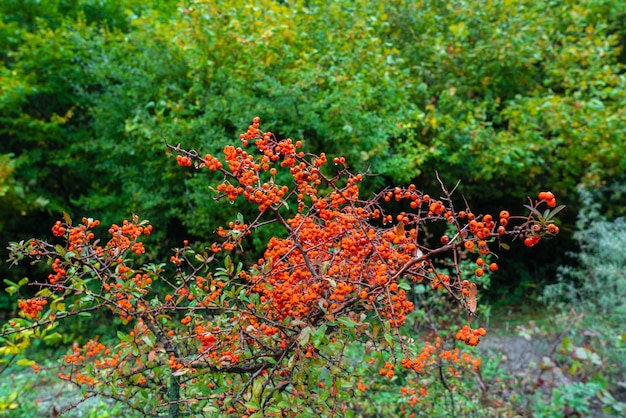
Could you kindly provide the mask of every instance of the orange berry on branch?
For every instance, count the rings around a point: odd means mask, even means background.
[[[538,198],[541,200],[550,200],[555,198],[555,197],[553,193],[549,191],[543,191],[538,194]]]
[[[489,254],[490,252],[487,242],[483,240],[479,240],[477,245],[478,245],[479,250],[481,253],[482,254]]]
[[[551,234],[558,234],[559,232],[559,227],[553,224],[549,224],[547,227],[547,232]]]

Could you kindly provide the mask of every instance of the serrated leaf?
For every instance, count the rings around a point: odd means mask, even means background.
[[[72,220],[69,214],[70,213],[64,212],[63,215],[64,220],[67,225],[70,226],[72,225]]]

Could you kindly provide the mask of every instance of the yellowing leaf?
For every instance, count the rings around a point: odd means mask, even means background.
[[[473,314],[474,314],[477,308],[477,287],[475,283],[470,283],[468,301],[467,299],[467,304],[469,311]]]

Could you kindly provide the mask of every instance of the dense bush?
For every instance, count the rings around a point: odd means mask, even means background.
[[[345,154],[355,169],[370,169],[380,175],[370,182],[369,192],[390,183],[418,182],[425,187],[437,187],[436,171],[446,183],[461,179],[460,192],[485,207],[518,204],[518,197],[538,188],[550,188],[574,204],[564,215],[572,227],[577,207],[575,189],[578,183],[597,185],[618,179],[624,169],[624,25],[626,9],[623,1],[495,1],[486,3],[421,1],[256,2],[191,1],[175,7],[172,2],[137,0],[112,3],[91,1],[57,2],[3,2],[1,9],[0,151],[4,186],[6,196],[0,222],[8,239],[25,230],[40,235],[49,221],[64,210],[78,217],[87,212],[109,224],[134,212],[164,226],[158,233],[156,251],[162,254],[182,235],[207,240],[227,214],[250,213],[247,207],[218,208],[197,191],[203,175],[176,172],[166,165],[163,140],[217,153],[245,123],[241,114],[257,113],[286,136],[308,138],[310,151]],[[548,266],[562,262],[562,254],[548,247],[545,258],[530,266],[523,256],[515,266],[530,283]],[[37,214],[38,222],[26,221],[22,214]]]
[[[597,357],[603,373],[593,369],[588,371],[591,380],[597,380],[615,392],[622,383],[626,370],[623,360],[623,352],[626,345],[626,336],[623,332],[623,325],[626,320],[626,310],[623,301],[626,296],[626,258],[623,249],[626,244],[626,221],[622,216],[610,221],[605,217],[606,207],[600,204],[602,192],[614,195],[624,193],[624,185],[613,185],[598,191],[591,191],[584,188],[580,189],[581,199],[585,205],[579,216],[575,237],[580,247],[579,251],[572,254],[578,266],[562,266],[559,271],[558,282],[545,288],[545,300],[558,311],[567,312],[578,312],[581,316],[580,323],[568,333],[567,345],[573,350],[581,346]]]
[[[606,219],[600,197],[601,192],[580,188],[580,194],[585,205],[580,212],[574,236],[579,245],[579,251],[570,255],[577,261],[576,266],[562,266],[559,271],[559,282],[546,288],[546,296],[568,303],[603,319],[604,324],[620,325],[626,320],[626,307],[620,302],[626,295],[626,258],[623,249],[626,245],[626,220],[622,217],[611,220]],[[605,193],[618,194],[625,193],[623,184],[604,188]]]
[[[0,362],[7,363],[24,354],[33,340],[60,341],[57,325],[77,318],[107,311],[120,319],[123,327],[111,342],[90,328],[86,344],[75,343],[60,365],[58,377],[83,388],[84,397],[105,396],[149,416],[178,417],[182,413],[260,417],[313,415],[330,416],[378,413],[385,396],[369,401],[368,391],[383,389],[397,375],[404,386],[385,389],[400,391],[404,402],[384,408],[398,415],[442,408],[437,395],[429,395],[428,381],[441,381],[451,396],[461,376],[477,371],[482,360],[455,347],[456,340],[474,348],[487,331],[471,324],[477,312],[479,284],[500,266],[491,257],[515,239],[529,248],[560,231],[553,218],[562,209],[551,192],[542,192],[526,206],[528,214],[513,216],[505,209],[496,215],[472,212],[466,201],[460,201],[441,183],[441,197],[432,197],[413,186],[388,188],[370,197],[362,195],[360,186],[366,178],[347,169],[345,157],[334,157],[332,165],[324,153],[318,155],[302,151],[302,141],[278,140],[274,134],[260,130],[258,116],[241,137],[241,146],[225,146],[222,158],[170,145],[180,166],[219,174],[216,200],[229,202],[242,201],[257,210],[253,217],[239,216],[217,231],[216,240],[208,247],[195,248],[184,240],[167,262],[144,264],[145,247],[140,238],[151,234],[153,226],[136,218],[108,228],[108,237],[95,236],[100,221],[88,217],[74,223],[68,215],[51,227],[58,242],[35,239],[10,243],[10,261],[15,265],[26,259],[51,266],[46,280],[7,282],[9,293],[19,295],[19,315],[3,324],[0,333]],[[416,337],[405,324],[414,311],[413,287],[426,285],[449,302],[442,312],[454,312],[455,304],[468,314],[461,327],[440,335],[430,333]],[[283,232],[269,239],[261,257],[252,265],[244,265],[249,236],[273,223]],[[431,224],[451,225],[449,233],[440,234],[435,245],[421,239]],[[394,213],[387,208],[392,201],[405,203],[410,210]],[[473,260],[473,271],[461,270],[462,258]],[[22,292],[26,284],[39,289],[33,298]],[[39,369],[39,365],[21,357],[20,364]]]

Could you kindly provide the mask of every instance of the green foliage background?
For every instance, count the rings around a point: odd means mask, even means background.
[[[552,1],[498,0],[481,2],[399,1],[234,1],[202,0],[175,2],[162,0],[72,1],[4,0],[0,7],[0,232],[3,243],[32,236],[49,236],[49,227],[65,210],[75,217],[90,216],[111,224],[136,213],[155,224],[154,254],[167,254],[168,248],[186,238],[205,239],[232,214],[249,209],[214,203],[205,174],[193,174],[176,166],[165,150],[164,141],[216,154],[244,130],[253,116],[261,116],[263,129],[304,141],[310,151],[346,156],[353,168],[379,174],[370,180],[370,191],[392,184],[413,182],[435,194],[437,171],[448,185],[462,180],[460,190],[476,208],[487,210],[521,206],[524,197],[550,188],[568,208],[563,219],[565,233],[558,246],[545,245],[542,256],[530,262],[524,251],[501,269],[509,274],[508,286],[493,286],[494,292],[525,294],[534,281],[565,260],[564,251],[575,244],[566,232],[573,230],[579,203],[575,188],[581,183],[591,187],[623,182],[626,169],[626,80],[625,76],[626,2],[619,0]],[[623,196],[613,196],[606,216],[623,215]],[[0,275],[13,279],[26,273],[1,266]]]

